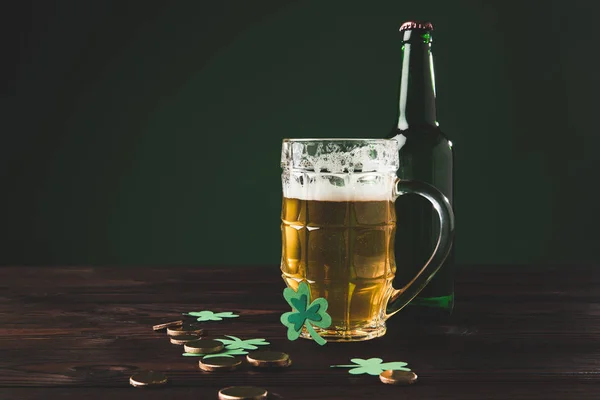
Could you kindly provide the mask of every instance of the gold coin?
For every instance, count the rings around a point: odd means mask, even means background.
[[[168,380],[166,375],[160,372],[150,371],[140,371],[130,377],[130,384],[135,387],[147,387],[160,386],[166,384]]]
[[[170,337],[170,340],[172,344],[182,345],[187,343],[190,342],[199,340],[199,337],[194,335],[183,335],[181,336],[176,336]]]
[[[215,357],[207,359],[203,359],[199,361],[199,366],[201,370],[208,371],[231,371],[236,369],[240,366],[242,362],[240,359],[224,357]]]
[[[272,351],[257,351],[251,353],[247,355],[247,360],[252,366],[257,367],[267,368],[278,367],[287,367],[291,365],[291,360],[288,354],[282,352]]]
[[[224,345],[220,342],[215,340],[207,339],[198,339],[196,336],[196,340],[187,342],[184,344],[184,348],[187,353],[203,354],[207,354],[216,353],[224,349]]]
[[[220,390],[218,395],[220,400],[262,400],[267,398],[268,392],[264,389],[256,387],[250,386],[232,386]]]
[[[196,325],[190,324],[185,324],[175,327],[167,327],[167,334],[170,336],[195,335],[200,336],[204,334],[204,330],[200,328]]]
[[[155,325],[153,326],[153,330],[156,331],[172,327],[181,326],[183,325],[183,321],[179,320],[177,321],[173,321],[161,324]]]
[[[403,385],[407,385],[414,384],[417,380],[417,375],[413,372],[409,371],[387,370],[382,372],[379,376],[381,381],[386,384]]]

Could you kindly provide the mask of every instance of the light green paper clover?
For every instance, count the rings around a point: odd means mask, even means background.
[[[366,359],[354,358],[350,360],[355,364],[347,365],[332,365],[331,368],[342,367],[346,367],[353,368],[348,371],[351,374],[362,374],[377,375],[386,370],[412,371],[408,368],[404,367],[408,364],[405,362],[394,362],[382,363],[382,358],[374,358]]]
[[[185,353],[181,354],[184,356],[189,357],[202,357],[206,359],[210,358],[219,357],[225,357],[232,358],[237,355],[244,355],[248,354],[248,352],[242,349],[227,349],[218,353],[207,354]]]
[[[326,311],[328,307],[328,301],[324,298],[318,298],[311,302],[310,300],[311,294],[307,283],[303,281],[299,284],[297,292],[290,288],[285,288],[283,292],[284,298],[292,308],[293,312],[287,312],[282,315],[280,319],[282,324],[288,327],[287,336],[289,340],[297,340],[304,325],[312,338],[320,345],[324,345],[326,342],[314,329],[312,325],[322,328],[326,328],[330,326],[332,322],[330,315]]]
[[[216,339],[224,344],[226,348],[231,350],[236,349],[240,349],[255,350],[259,348],[256,346],[259,346],[271,344],[264,339],[260,338],[243,340],[235,336],[225,335],[227,337],[231,339]]]
[[[216,313],[212,311],[204,310],[206,311],[201,311],[185,313],[182,314],[197,317],[197,321],[220,321],[224,318],[236,318],[240,316],[231,312],[220,312]]]

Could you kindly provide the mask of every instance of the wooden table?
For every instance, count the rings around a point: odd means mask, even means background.
[[[596,270],[571,267],[562,269],[511,267],[461,268],[457,278],[457,310],[448,324],[424,324],[399,315],[390,320],[385,338],[359,343],[329,343],[322,348],[307,340],[287,341],[279,317],[288,308],[281,294],[283,287],[277,267],[267,267],[171,267],[167,268],[53,267],[0,267],[0,399],[216,399],[218,389],[231,385],[254,385],[266,388],[277,398],[294,399],[536,399],[600,399],[600,274]],[[182,357],[182,347],[169,343],[165,333],[153,332],[151,325],[181,317],[181,313],[196,310],[236,311],[240,318],[203,323],[212,336],[228,334],[246,338],[265,338],[271,342],[270,348],[288,352],[295,362],[290,369],[276,374],[246,369],[229,373],[206,373],[198,369],[197,358]],[[345,369],[328,367],[333,364],[347,364],[353,358],[381,357],[386,361],[406,361],[419,376],[419,383],[410,387],[397,387],[381,384],[378,377],[366,375],[352,376]],[[135,389],[129,385],[129,376],[138,369],[152,369],[166,372],[172,382],[167,388],[158,390]]]

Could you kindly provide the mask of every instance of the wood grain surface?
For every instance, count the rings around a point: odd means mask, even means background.
[[[359,343],[329,343],[322,347],[309,340],[288,341],[278,317],[289,308],[281,295],[284,286],[277,267],[153,267],[141,268],[81,267],[0,267],[0,399],[165,399],[216,399],[218,390],[229,385],[255,385],[267,388],[275,399],[535,399],[600,399],[600,275],[595,268],[460,267],[456,286],[457,298],[456,311],[447,322],[427,322],[408,310],[389,320],[386,337]],[[164,332],[153,332],[152,325],[181,317],[182,312],[201,310],[234,311],[241,317],[202,324],[210,337],[233,335],[243,338],[265,338],[272,344],[267,348],[289,352],[294,366],[280,373],[257,371],[246,367],[234,372],[210,373],[198,370],[198,358],[182,357],[183,347],[171,344]],[[376,376],[348,374],[347,369],[329,367],[334,364],[347,364],[353,358],[381,357],[386,361],[406,361],[419,377],[419,383],[408,388],[383,385]],[[140,368],[164,371],[171,381],[168,387],[157,390],[136,389],[129,385],[129,376]]]

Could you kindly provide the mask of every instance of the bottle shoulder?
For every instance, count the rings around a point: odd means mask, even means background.
[[[437,127],[427,126],[420,127],[416,127],[405,130],[394,129],[386,138],[393,138],[401,134],[404,142],[402,148],[418,147],[416,148],[425,147],[441,147],[448,148],[449,151],[452,151],[452,143],[447,134]]]

